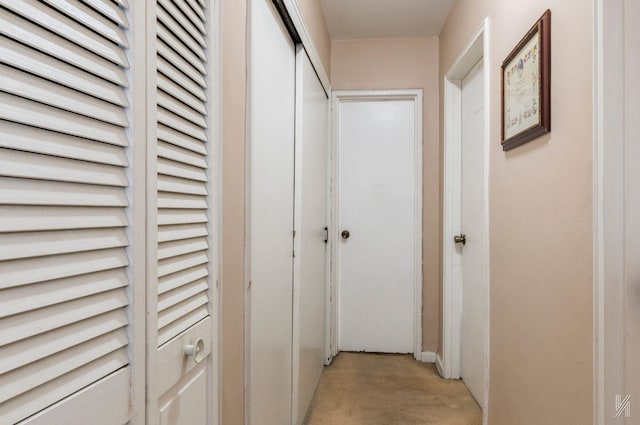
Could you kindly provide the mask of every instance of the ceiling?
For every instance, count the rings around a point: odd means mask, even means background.
[[[384,37],[431,36],[439,35],[443,23],[453,0],[320,0],[332,39]]]

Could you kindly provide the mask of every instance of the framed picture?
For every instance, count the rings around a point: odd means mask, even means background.
[[[551,64],[551,41],[550,37],[551,23],[551,13],[548,9],[506,58],[502,65],[502,150],[508,151],[551,131],[551,113],[550,90]]]

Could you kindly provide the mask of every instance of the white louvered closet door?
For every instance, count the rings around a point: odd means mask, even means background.
[[[126,0],[112,1],[90,0],[0,0],[0,423],[40,425],[113,425],[129,423],[130,370],[127,349],[128,264],[127,251],[127,154],[127,79]]]
[[[211,206],[215,204],[212,196],[209,167],[211,152],[209,121],[209,90],[208,3],[203,0],[156,0],[155,54],[153,61],[155,70],[155,127],[150,133],[153,147],[150,161],[156,168],[150,170],[150,191],[155,197],[157,215],[149,233],[157,235],[157,240],[151,242],[156,250],[157,282],[149,298],[158,302],[152,313],[157,315],[157,352],[152,362],[153,374],[149,380],[156,393],[158,406],[150,408],[150,415],[158,415],[160,424],[183,425],[203,425],[212,423],[211,402],[214,396],[210,393],[212,332],[211,287],[215,285],[212,246]],[[196,351],[189,356],[184,352],[188,345]]]

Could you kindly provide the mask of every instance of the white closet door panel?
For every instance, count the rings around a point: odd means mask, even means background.
[[[191,33],[186,30],[181,24],[176,21],[175,16],[165,11],[163,7],[159,7],[157,10],[157,14],[158,20],[170,30],[191,52],[197,55],[200,60],[206,61],[206,56],[205,52],[196,39],[191,36]],[[179,13],[177,16],[181,16]]]
[[[89,73],[94,74],[120,86],[128,86],[127,78],[123,69],[116,64],[100,57],[65,39],[56,35],[41,27],[4,10],[0,10],[0,34],[20,42],[31,48],[43,52],[63,61],[71,64]]]
[[[207,194],[207,190],[202,181],[197,181],[186,179],[176,178],[164,175],[158,175],[158,190],[164,192],[170,192],[186,194],[206,196]]]
[[[124,169],[120,166],[105,165],[70,159],[56,158],[44,155],[36,155],[32,153],[0,148],[0,175],[8,177],[16,177],[28,179],[44,180],[110,186],[124,187],[128,186],[128,180]]]
[[[160,77],[166,76],[167,78],[201,100],[206,101],[206,94],[201,84],[196,84],[192,78],[173,65],[168,62],[160,56],[157,57],[159,76]]]
[[[208,168],[206,161],[203,159],[202,155],[197,154],[173,145],[159,141],[157,151],[158,157],[165,161],[165,164],[169,165],[169,161],[177,163],[173,166],[182,168],[182,164],[186,164],[201,170]],[[183,176],[181,172],[178,176]],[[194,168],[194,172],[196,172]]]
[[[42,347],[35,347],[28,340],[15,343],[8,348],[0,351],[2,355],[0,359],[0,373],[4,374],[9,371],[37,361],[83,343],[127,326],[128,322],[125,311],[118,310],[57,329],[42,336],[39,341]]]
[[[169,342],[178,342],[173,340],[180,334],[188,330],[202,320],[210,316],[209,310],[205,304],[194,310],[193,305],[187,306],[188,310],[184,310],[184,315],[170,324],[159,329],[158,334],[158,345],[160,347]],[[199,301],[203,301],[202,297]]]
[[[174,273],[177,273],[186,270],[190,268],[208,263],[208,257],[205,251],[200,251],[195,253],[169,258],[158,262],[158,274],[159,282],[162,282],[162,279]]]
[[[210,335],[213,324],[211,318],[207,318],[197,323],[190,331],[180,334],[176,339],[177,344],[166,344],[158,350],[158,360],[159,366],[164,372],[158,378],[157,384],[159,393],[165,393],[178,381],[182,378],[184,374],[188,374],[192,371],[197,370],[198,366],[194,362],[184,361],[184,354],[181,347],[198,339],[201,338],[205,341],[204,352],[207,356],[211,351],[211,344],[207,342],[207,336]],[[175,363],[180,363],[184,365],[183,371],[177,371],[171,366]],[[161,400],[160,405],[164,404]]]
[[[77,22],[86,26],[100,35],[118,45],[125,48],[129,47],[127,39],[124,31],[100,14],[76,1],[62,0],[43,0],[48,4]]]
[[[177,193],[160,192],[158,195],[158,207],[162,209],[164,208],[175,209],[199,209],[206,210],[208,207],[206,198],[202,196],[188,195]]]
[[[125,127],[128,125],[126,114],[122,108],[107,102],[99,101],[95,98],[78,92],[47,80],[35,78],[31,75],[10,67],[0,64],[0,85],[3,91],[50,106],[113,124]]]
[[[169,258],[206,250],[208,247],[207,238],[201,237],[203,238],[194,238],[190,239],[159,243],[158,250],[158,259],[163,260]]]
[[[92,251],[33,259],[33,258],[8,262],[0,262],[0,275],[4,276],[0,283],[0,289],[36,283],[48,280],[57,279],[84,274],[125,267],[128,265],[128,259],[124,250],[120,249],[112,249],[101,251]]]
[[[207,151],[205,145],[202,141],[194,139],[172,128],[159,123],[158,128],[158,140],[166,142],[202,155],[206,157]]]
[[[189,5],[183,0],[174,0],[174,2],[180,10],[190,21],[203,35],[206,34],[206,29],[204,23],[205,20],[204,13],[201,8],[198,14],[194,13],[197,7],[193,1],[188,1]],[[204,2],[200,3],[204,8],[205,6]]]
[[[197,237],[203,237],[208,235],[207,227],[205,223],[190,223],[190,224],[163,226],[159,226],[158,241],[161,242],[177,241]]]
[[[119,46],[112,43],[63,15],[35,0],[0,0],[1,5],[28,19],[53,33],[57,34],[87,50],[92,52],[122,67],[127,68],[129,64],[124,50]]]
[[[70,135],[94,140],[119,146],[127,146],[128,142],[124,128],[89,118],[45,105],[0,91],[0,118],[22,124],[63,133]]]
[[[110,145],[76,137],[52,132],[29,126],[0,120],[0,147],[34,153],[44,154],[50,157],[60,157],[124,167],[128,166],[128,158],[121,147]]]
[[[158,219],[158,225],[172,225],[194,223],[203,223],[208,221],[206,211],[190,210],[182,210],[164,209],[159,212]]]
[[[177,290],[172,291],[159,295],[158,304],[158,311],[162,312],[175,306],[184,301],[208,290],[208,284],[205,278],[197,281],[191,282],[186,285],[177,288]]]
[[[158,122],[172,128],[177,131],[204,142],[208,141],[205,129],[192,123],[168,110],[159,107],[158,112]]]
[[[123,350],[118,350],[76,369],[69,373],[29,391],[29,397],[16,397],[5,402],[0,405],[0,417],[5,423],[12,424],[33,413],[39,411],[44,407],[50,406],[68,394],[72,394],[122,368],[126,366],[128,362],[127,353]],[[92,389],[97,394],[103,393],[107,397],[113,394],[106,392],[113,389],[97,386]],[[65,424],[86,423],[83,418],[71,417]],[[128,393],[121,387],[117,391]],[[123,406],[114,406],[115,409],[121,409]]]
[[[203,76],[207,74],[207,71],[203,61],[194,53],[178,38],[174,35],[165,27],[161,23],[157,27],[157,32],[160,39],[171,49],[177,54],[192,68],[198,72]]]
[[[44,359],[4,374],[0,379],[0,403],[15,397],[48,382],[66,374],[90,362],[94,359],[98,359],[127,345],[128,339],[125,331],[120,331],[107,334],[94,339],[88,344],[82,344],[69,348],[63,352],[49,355]]]
[[[198,281],[208,276],[209,272],[207,268],[200,265],[166,276],[159,278],[158,285],[158,293],[161,297],[165,293],[190,283]]]
[[[170,64],[181,73],[195,82],[202,88],[206,88],[206,81],[200,71],[193,67],[187,60],[183,58],[179,52],[174,51],[170,45],[166,43],[161,39],[159,39],[157,45],[157,51],[159,56],[165,59],[165,62]]]
[[[73,66],[40,52],[36,51],[5,37],[0,37],[0,61],[19,69],[26,71],[61,85],[66,86],[123,107],[128,107],[129,103],[123,88],[109,83],[98,77],[84,72]]]
[[[19,423],[19,425],[38,425],[71,424],[79,418],[91,418],[91,425],[103,425],[124,424],[128,422],[130,416],[129,401],[129,393],[121,390],[130,385],[131,375],[128,368],[122,368],[102,379],[84,388],[62,401],[55,404],[33,416]],[[95,391],[98,387],[102,391]]]
[[[159,0],[159,4],[166,10],[171,17],[177,21],[177,22],[184,30],[190,37],[197,41],[202,48],[206,48],[207,44],[205,39],[202,33],[199,33],[199,29],[197,29],[193,22],[170,0]]]
[[[90,206],[117,207],[124,207],[128,205],[128,200],[122,188],[116,187],[46,181],[42,180],[34,180],[5,177],[0,177],[0,204],[29,205]]]
[[[1,320],[3,328],[0,332],[0,347],[38,335],[45,333],[49,331],[127,306],[128,300],[125,291],[119,290],[113,290],[83,298],[51,306],[45,310],[36,310],[22,314],[8,317]]]
[[[124,247],[128,245],[127,235],[123,229],[84,229],[82,230],[69,230],[49,232],[29,232],[9,233],[0,235],[0,261],[46,256],[120,247]]]
[[[124,287],[128,286],[128,279],[125,272],[121,269],[115,269],[88,275],[84,275],[63,279],[54,280],[35,285],[28,285],[11,288],[3,291],[3,297],[0,301],[0,318],[37,310],[51,306]]]
[[[207,112],[201,100],[175,82],[165,76],[159,72],[158,75],[158,87],[163,91],[201,114],[205,116]],[[206,122],[204,124],[206,127]]]
[[[195,111],[180,101],[162,91],[158,91],[158,104],[162,107],[187,120],[203,128],[207,128],[206,121],[202,115],[202,114]]]
[[[120,26],[126,29],[130,27],[126,16],[122,9],[115,2],[100,0],[82,0],[83,2],[102,14],[104,16],[115,22]]]
[[[127,40],[120,24],[95,9],[71,0],[0,0],[0,172],[0,342],[0,423],[9,425],[19,423],[80,425],[87,423],[87,417],[69,414],[73,400],[103,400],[114,404],[109,407],[116,417],[125,419],[119,425],[129,421],[129,385],[113,386],[128,377],[128,296],[130,281],[127,272],[128,222],[127,133],[126,94]],[[107,7],[116,18],[125,14],[114,4]]]
[[[128,226],[128,221],[125,212],[119,208],[74,207],[46,206],[12,206],[0,205],[0,233],[20,232],[29,231],[82,229],[124,227]]]

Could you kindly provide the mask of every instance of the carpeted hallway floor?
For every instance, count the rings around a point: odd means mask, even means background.
[[[409,355],[397,355],[354,353],[340,353],[329,367],[325,368],[314,400],[309,411],[305,425],[482,425],[482,412],[462,381],[448,381],[440,378],[434,365],[417,362]]]

